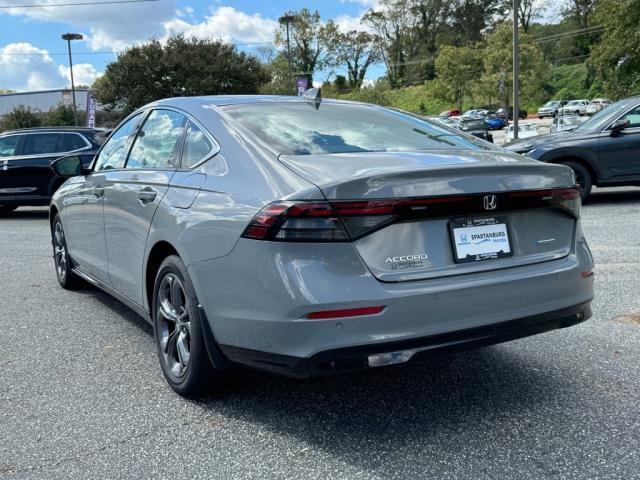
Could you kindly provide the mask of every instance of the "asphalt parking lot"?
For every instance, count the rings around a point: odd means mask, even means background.
[[[159,478],[390,479],[394,478],[521,479],[640,478],[640,381],[640,189],[598,190],[583,211],[583,224],[597,262],[594,318],[579,326],[500,345],[443,357],[428,363],[308,381],[296,381],[253,372],[237,371],[226,393],[190,402],[174,394],[164,381],[158,365],[150,327],[121,304],[92,287],[71,293],[58,287],[52,265],[46,209],[21,209],[0,223],[0,478]]]

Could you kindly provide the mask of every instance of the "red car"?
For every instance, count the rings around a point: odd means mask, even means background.
[[[452,109],[454,110],[447,110],[440,113],[439,116],[440,117],[449,118],[447,117],[459,116],[461,115],[461,111],[457,109]]]

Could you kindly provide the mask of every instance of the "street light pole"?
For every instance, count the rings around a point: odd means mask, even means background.
[[[519,0],[513,0],[513,103],[513,139],[518,140],[519,113],[520,109],[519,94],[519,74],[520,68],[519,45],[519,20],[518,16],[519,8]]]
[[[71,85],[73,105],[74,117],[74,122],[77,127],[78,125],[77,105],[76,102],[75,89],[73,72],[73,68],[71,48],[71,40],[82,40],[83,36],[81,34],[67,33],[61,36],[62,39],[67,41],[68,45],[68,50],[70,71]]]
[[[287,56],[288,60],[288,74],[289,86],[290,90],[295,92],[293,83],[292,70],[292,64],[290,46],[290,38],[289,25],[297,18],[293,15],[289,14],[286,14],[279,18],[279,23],[285,25],[286,31]]]

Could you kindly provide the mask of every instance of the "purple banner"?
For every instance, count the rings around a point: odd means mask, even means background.
[[[298,96],[302,96],[304,92],[308,89],[308,79],[305,77],[300,77],[296,79],[296,88],[297,94]]]
[[[96,104],[95,99],[91,90],[87,91],[86,112],[86,126],[90,128],[95,128],[96,112]]]

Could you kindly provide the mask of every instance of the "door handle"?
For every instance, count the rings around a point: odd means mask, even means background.
[[[103,187],[95,187],[90,190],[90,191],[96,198],[100,198],[104,196],[105,188]]]
[[[145,205],[154,201],[157,195],[157,193],[154,189],[147,187],[146,187],[141,190],[138,193],[137,197],[140,202],[144,205]]]

